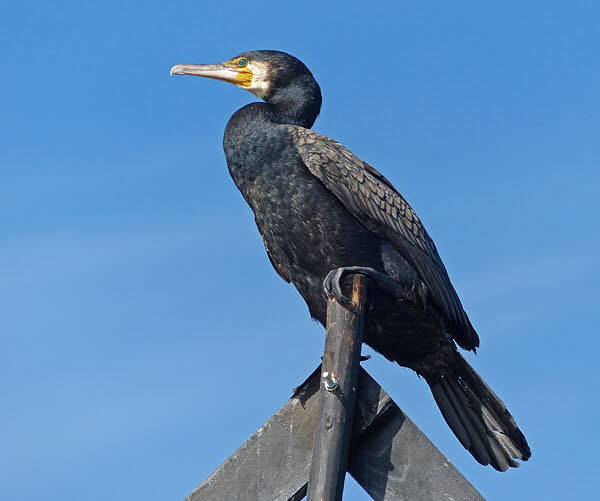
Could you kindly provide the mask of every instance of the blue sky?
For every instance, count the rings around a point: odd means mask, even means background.
[[[314,129],[335,138],[383,172],[410,201],[433,237],[483,343],[477,356],[468,358],[507,403],[532,444],[533,459],[518,470],[502,474],[476,464],[455,439],[440,416],[423,381],[376,356],[365,365],[410,416],[489,500],[588,499],[596,492],[598,307],[600,194],[598,8],[596,2],[370,2],[174,2],[4,1],[0,10],[1,63],[0,206],[1,399],[0,492],[4,500],[161,500],[182,498],[273,413],[320,360],[323,336],[294,289],[280,280],[268,262],[250,212],[228,176],[221,146],[222,131],[231,113],[254,97],[225,83],[169,76],[170,66],[182,62],[218,62],[246,50],[269,48],[292,52],[310,67],[323,88],[324,108]],[[366,500],[366,495],[349,480],[346,500]]]

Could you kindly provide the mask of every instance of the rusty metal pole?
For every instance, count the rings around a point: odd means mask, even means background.
[[[360,363],[367,284],[367,280],[363,275],[355,274],[352,280],[352,290],[351,299],[354,312],[346,308],[333,299],[329,299],[327,313],[327,329],[322,367],[319,405],[313,447],[313,452],[307,496],[307,501],[341,501],[347,467]]]

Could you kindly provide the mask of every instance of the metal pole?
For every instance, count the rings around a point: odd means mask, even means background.
[[[322,367],[319,405],[313,447],[313,454],[308,486],[307,501],[340,501],[342,497],[350,443],[360,362],[366,294],[366,279],[362,274],[353,275],[351,300],[355,312],[348,310],[333,299],[329,299],[327,313],[327,329]]]

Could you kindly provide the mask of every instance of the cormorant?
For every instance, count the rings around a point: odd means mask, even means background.
[[[425,379],[443,416],[458,439],[479,463],[504,471],[519,464],[516,460],[528,460],[531,454],[527,441],[503,403],[459,353],[456,345],[473,352],[479,345],[479,338],[463,308],[435,246],[413,209],[385,177],[337,142],[311,130],[321,108],[322,98],[320,88],[309,69],[298,59],[284,52],[261,50],[243,53],[220,64],[201,65],[181,64],[172,67],[171,74],[192,75],[222,80],[249,91],[264,101],[248,104],[233,114],[226,127],[223,145],[230,174],[253,212],[269,258],[276,271],[285,281],[294,285],[307,303],[311,316],[325,326],[327,297],[331,295],[346,303],[339,284],[345,273],[362,272],[375,282],[370,293],[373,303],[365,318],[364,342],[391,361],[412,369]]]

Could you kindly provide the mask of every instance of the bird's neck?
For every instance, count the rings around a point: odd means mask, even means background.
[[[308,128],[312,127],[321,109],[322,98],[320,88],[314,79],[299,79],[298,81],[279,89],[270,96],[267,101],[270,105],[272,120],[276,123],[297,125]]]

